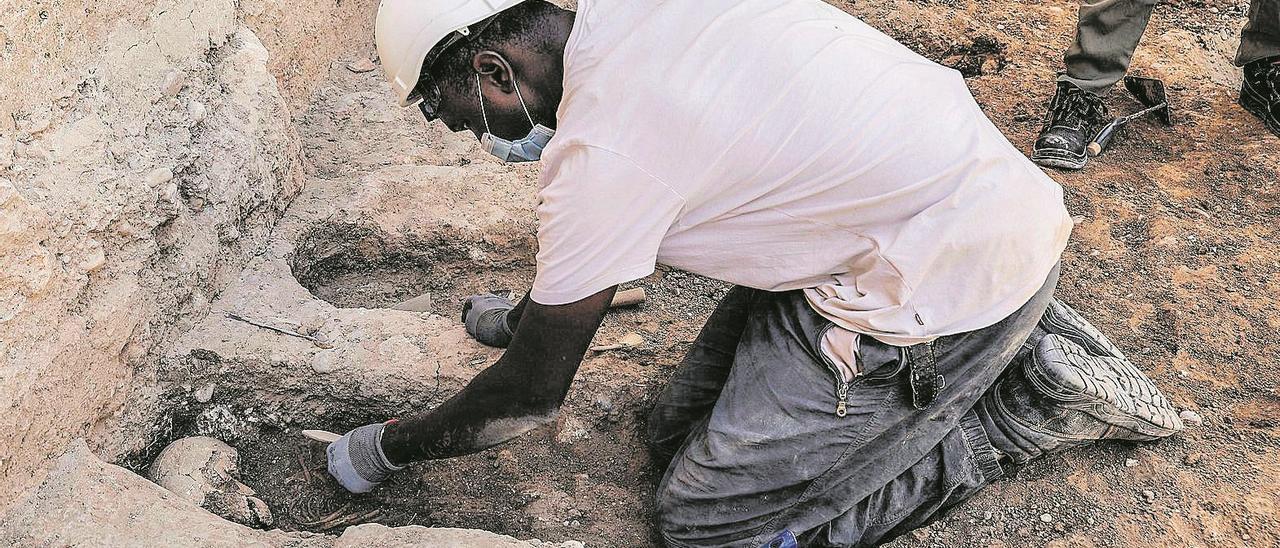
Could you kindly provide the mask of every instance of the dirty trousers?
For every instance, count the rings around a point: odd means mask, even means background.
[[[1125,74],[1158,0],[1080,0],[1076,39],[1064,58],[1066,68],[1059,76],[1059,81],[1068,81],[1087,91],[1102,94],[1122,78]],[[1280,0],[1252,0],[1235,62],[1238,67],[1259,59],[1280,55]]]
[[[1002,475],[997,455],[973,408],[1027,340],[1051,300],[1058,274],[1056,266],[1041,289],[1019,310],[993,326],[905,348],[889,346],[865,336],[859,339],[863,374],[845,386],[820,348],[821,336],[834,325],[811,309],[801,291],[770,292],[734,287],[716,309],[650,414],[649,425],[650,448],[659,462],[671,458],[657,493],[658,523],[665,542],[671,546],[760,546],[793,534],[802,546],[873,546],[925,524]]]

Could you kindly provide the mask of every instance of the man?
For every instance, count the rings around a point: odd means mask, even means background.
[[[617,285],[649,275],[658,261],[736,284],[712,315],[656,406],[648,423],[652,451],[670,464],[658,490],[658,526],[670,546],[874,545],[921,525],[1023,462],[1043,454],[1100,439],[1156,439],[1182,427],[1160,391],[1090,325],[1052,296],[1070,227],[1060,188],[1017,151],[982,114],[958,73],[930,62],[840,10],[816,0],[579,0],[577,14],[540,0],[383,0],[376,29],[380,55],[397,96],[455,131],[471,130],[488,151],[508,161],[541,159],[537,272],[530,293],[517,305],[491,295],[473,297],[463,309],[468,332],[508,351],[442,406],[406,420],[357,427],[329,447],[330,471],[348,490],[367,491],[408,462],[473,453],[553,421]]]
[[[1158,0],[1083,0],[1079,9],[1077,39],[1065,56],[1065,70],[1059,75],[1056,92],[1051,102],[1042,129],[1033,146],[1032,159],[1040,165],[1073,170],[1083,168],[1087,162],[1086,148],[1103,126],[1111,121],[1101,96],[1123,77]],[[1268,129],[1280,137],[1280,0],[1253,0],[1234,64],[1243,68],[1243,81],[1239,102],[1249,112],[1260,118]]]

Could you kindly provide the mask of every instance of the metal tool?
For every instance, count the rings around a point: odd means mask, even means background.
[[[324,338],[300,333],[292,330],[267,324],[249,319],[234,313],[229,312],[225,316],[230,319],[286,335],[304,339],[310,341],[318,347],[324,349],[328,349],[333,348],[333,344],[328,340]]]
[[[301,434],[305,437],[312,440],[324,443],[332,443],[341,438],[341,435],[335,433],[322,430],[302,430]]]
[[[1115,119],[1101,129],[1091,143],[1087,146],[1087,150],[1090,155],[1095,157],[1101,154],[1107,147],[1117,132],[1131,122],[1146,115],[1153,114],[1166,126],[1172,125],[1171,115],[1167,96],[1164,84],[1159,79],[1125,76],[1124,81],[1125,88],[1146,108],[1133,114]]]

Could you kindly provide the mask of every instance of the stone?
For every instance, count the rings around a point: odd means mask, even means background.
[[[161,90],[164,96],[171,97],[178,95],[185,85],[185,74],[181,71],[174,70],[166,75],[161,85]]]
[[[1138,459],[1129,458],[1124,461],[1124,466],[1128,468],[1136,467],[1139,463]]]
[[[1204,458],[1204,454],[1200,452],[1192,452],[1187,455],[1184,459],[1184,463],[1192,466],[1200,464]]]
[[[274,522],[272,513],[264,502],[254,497],[255,491],[239,481],[239,455],[235,449],[214,438],[197,436],[177,440],[162,450],[148,471],[148,478],[181,498],[229,520],[251,527],[270,527]]]
[[[1044,513],[1039,516],[1040,521],[1045,523],[1049,523],[1053,521],[1053,516],[1047,513]]]
[[[188,116],[193,124],[198,124],[205,119],[207,112],[206,106],[201,102],[197,101],[193,101],[187,105],[187,110]]]
[[[369,523],[347,528],[334,544],[332,548],[407,548],[419,546],[426,547],[473,548],[528,548],[534,546],[532,543],[518,540],[512,537],[476,530],[411,526],[391,528],[380,524]]]
[[[1194,411],[1190,410],[1184,410],[1179,415],[1179,417],[1185,425],[1194,427],[1199,426],[1203,423],[1203,419],[1201,415]]]
[[[376,69],[376,64],[370,59],[366,58],[362,58],[346,65],[347,69],[354,73],[366,73]]]
[[[323,548],[331,545],[332,539],[313,534],[255,530],[221,518],[196,506],[142,477],[98,459],[82,441],[75,441],[67,452],[57,459],[52,470],[42,483],[0,515],[0,546],[93,546],[113,548],[144,546],[206,546],[215,541],[220,545],[307,548]]]
[[[194,399],[199,403],[209,403],[212,399],[215,389],[215,384],[210,383],[197,390],[193,395]]]

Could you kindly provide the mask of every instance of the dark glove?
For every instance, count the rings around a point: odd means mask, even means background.
[[[490,293],[468,297],[463,307],[463,321],[469,334],[481,343],[494,347],[503,348],[508,346],[512,337],[512,332],[508,325],[507,318],[509,313],[516,305],[505,298]]]
[[[345,488],[352,493],[365,493],[370,491],[386,479],[394,472],[405,468],[393,464],[387,459],[381,447],[381,439],[385,424],[378,423],[359,427],[347,433],[327,447],[328,472]]]

